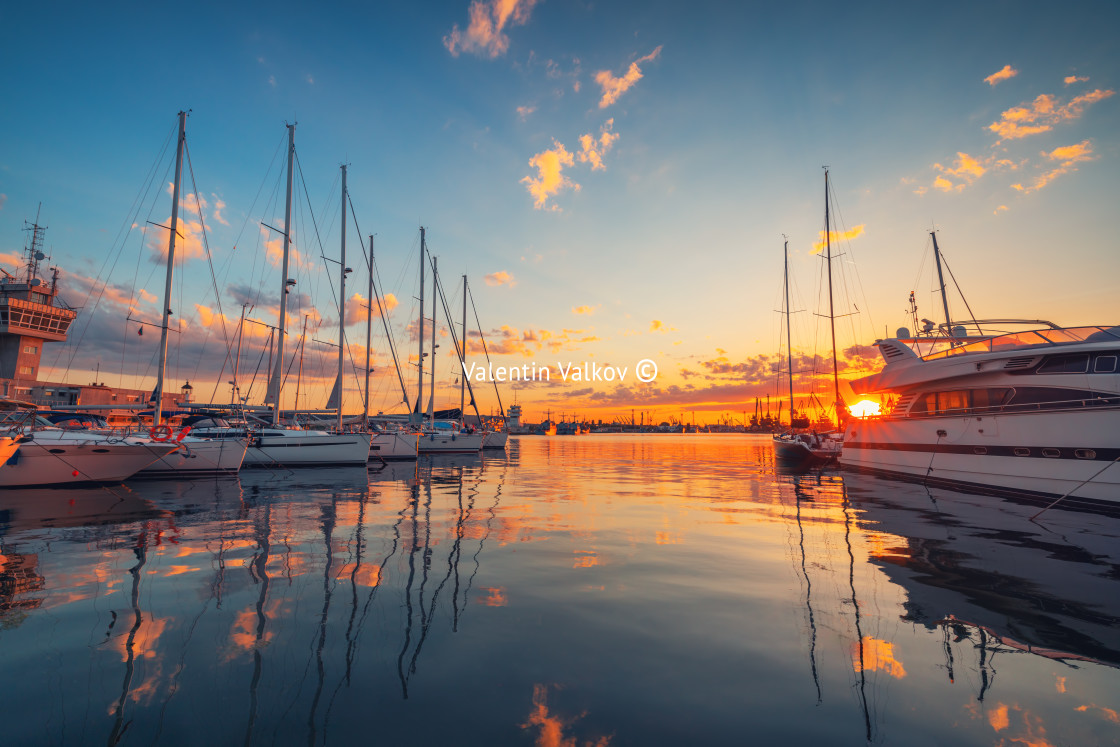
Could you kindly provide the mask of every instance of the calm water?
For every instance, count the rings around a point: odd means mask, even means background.
[[[1120,736],[1120,521],[1055,509],[1033,524],[1031,507],[843,473],[776,475],[768,436],[621,436],[515,438],[504,455],[438,458],[378,472],[327,470],[243,473],[239,478],[180,484],[136,482],[110,489],[17,491],[0,494],[0,694],[3,744],[452,744],[599,745],[798,743],[855,744],[1111,744]]]

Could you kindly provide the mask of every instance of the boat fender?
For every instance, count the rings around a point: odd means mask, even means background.
[[[180,430],[175,439],[176,443],[181,443],[184,437],[189,434],[191,430],[191,426],[186,426]]]
[[[165,424],[154,426],[149,430],[149,435],[153,441],[164,442],[171,438],[173,432],[170,426]]]

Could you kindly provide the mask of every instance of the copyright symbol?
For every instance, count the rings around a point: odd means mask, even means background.
[[[644,359],[639,361],[635,368],[636,375],[639,381],[646,383],[652,382],[656,379],[658,372],[658,368],[656,363],[649,359]]]

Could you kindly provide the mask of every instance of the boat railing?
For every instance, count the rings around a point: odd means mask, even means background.
[[[1103,339],[1114,340],[1120,343],[1120,333],[1116,327],[1088,326],[1075,328],[1064,328],[1056,327],[1003,334],[952,347],[922,356],[922,360],[929,361],[960,355],[987,353],[1008,349],[1028,349],[1033,347],[1063,345],[1085,342],[1098,335]]]

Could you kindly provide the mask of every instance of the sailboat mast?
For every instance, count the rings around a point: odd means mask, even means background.
[[[167,354],[167,341],[169,324],[171,313],[170,307],[174,267],[174,254],[176,241],[182,164],[185,141],[185,128],[186,112],[179,111],[179,128],[175,174],[173,189],[173,196],[167,264],[163,314],[163,322],[161,326],[161,335],[153,419],[153,426],[160,426],[162,419],[162,405]]]
[[[947,333],[951,336],[952,332],[951,320],[947,301],[946,288],[943,278],[942,265],[935,231],[930,231],[933,242],[936,268],[937,270],[941,297],[945,317]]]
[[[373,264],[374,238],[372,233],[369,237],[369,261],[368,265],[369,275],[367,298],[365,375],[365,386],[363,428],[368,427],[369,405],[370,368],[371,356],[371,327],[373,296]]]
[[[438,259],[432,256],[432,280],[433,284],[432,299],[432,329],[430,358],[432,358],[430,369],[430,389],[428,411],[428,416],[434,428],[434,404],[436,359],[437,313],[436,305],[438,293]]]
[[[423,378],[424,340],[425,321],[424,316],[424,270],[426,259],[425,227],[420,226],[421,241],[420,260],[419,330],[418,367],[419,372],[418,379],[418,392],[415,411],[420,416],[417,420],[422,423]]]
[[[348,195],[347,190],[347,165],[341,164],[341,236],[340,259],[339,332],[339,344],[337,374],[338,398],[337,428],[341,433],[343,426],[343,411],[342,404],[343,374],[345,346],[345,286],[348,269],[346,265],[346,211]]]
[[[838,380],[838,368],[835,331],[835,319],[833,299],[833,288],[831,266],[831,240],[829,201],[829,187],[828,170],[825,169],[825,218],[826,226],[825,233],[827,253],[827,260],[829,295],[829,314],[831,334],[836,416],[838,426],[842,426],[840,407],[840,394]]]
[[[239,383],[239,366],[242,346],[245,316],[249,304],[243,304],[240,322],[238,330],[238,342],[233,371],[233,395],[231,399],[231,404],[240,404]]]
[[[790,425],[792,431],[793,425],[794,401],[793,380],[790,320],[789,286],[788,271],[788,239],[784,243],[784,280],[785,308],[787,339],[787,358],[789,377],[790,415],[791,422]]]
[[[283,238],[280,305],[277,335],[275,367],[273,373],[273,379],[270,383],[270,395],[274,400],[272,426],[279,426],[280,420],[281,396],[283,369],[283,354],[287,307],[287,296],[290,283],[288,275],[291,222],[293,172],[295,149],[294,140],[295,124],[287,125],[289,133],[285,215]]]
[[[299,400],[302,377],[303,359],[303,355],[305,348],[307,319],[309,315],[305,314],[302,323],[301,336],[298,344],[299,352],[299,362],[297,370],[297,375],[295,397],[295,409],[299,410]]]
[[[467,338],[466,326],[467,318],[467,277],[464,273],[463,278],[463,304],[462,327],[462,343],[460,359],[460,409],[461,417],[465,417],[465,403],[466,373],[463,369],[467,348],[466,342]]]

